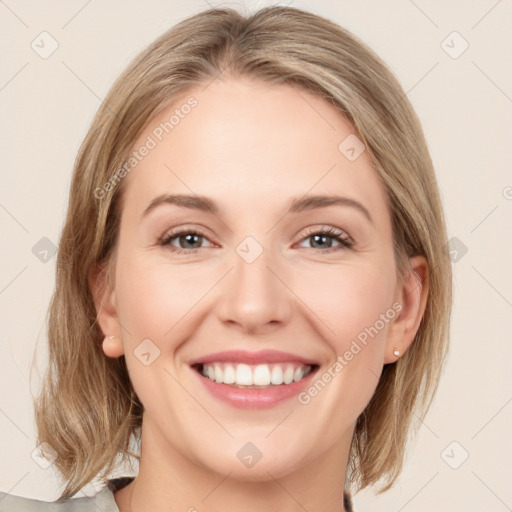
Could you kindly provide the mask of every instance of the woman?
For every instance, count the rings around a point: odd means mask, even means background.
[[[65,487],[59,501],[52,505],[7,495],[1,497],[5,510],[116,510],[121,511],[214,510],[351,511],[351,493],[375,483],[388,490],[399,475],[413,410],[424,416],[437,386],[447,346],[451,301],[451,268],[444,251],[446,231],[437,184],[420,124],[400,85],[378,57],[352,34],[323,18],[295,8],[268,7],[246,18],[232,9],[212,9],[184,20],[145,49],[118,79],[104,101],[79,152],[72,181],[68,212],[59,247],[56,290],[50,307],[49,332],[50,367],[35,409],[39,440],[62,475]],[[113,480],[93,498],[68,499],[97,476],[105,480],[120,459],[130,457],[129,440],[140,437],[141,450],[137,477]]]

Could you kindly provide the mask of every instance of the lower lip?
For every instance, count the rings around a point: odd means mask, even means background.
[[[287,385],[283,384],[260,389],[249,388],[245,389],[215,382],[203,376],[194,370],[196,374],[203,383],[207,390],[216,398],[235,407],[243,409],[265,409],[274,407],[284,401],[296,396],[307,387],[312,377],[317,371],[312,371],[305,377],[299,381]]]

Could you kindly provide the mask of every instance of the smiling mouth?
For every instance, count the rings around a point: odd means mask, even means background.
[[[219,384],[224,384],[235,388],[248,389],[262,389],[279,386],[286,386],[299,381],[318,369],[318,365],[312,365],[297,363],[283,363],[261,364],[252,365],[241,363],[211,362],[213,363],[202,363],[193,365],[193,367],[199,374],[208,379]]]

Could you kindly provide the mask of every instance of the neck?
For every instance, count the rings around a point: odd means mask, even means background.
[[[301,464],[293,471],[277,477],[268,472],[262,481],[250,481],[234,478],[232,474],[219,474],[183,456],[178,448],[164,441],[152,423],[145,417],[141,437],[141,455],[138,474],[132,483],[114,494],[120,512],[171,512],[178,511],[199,512],[205,510],[212,512],[233,512],[241,510],[248,512],[258,512],[277,509],[283,512],[344,512],[343,493],[352,432],[348,432],[343,444],[338,445],[306,464]]]

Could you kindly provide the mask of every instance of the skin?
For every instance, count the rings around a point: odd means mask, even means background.
[[[115,264],[115,282],[106,291],[97,277],[90,280],[98,305],[100,326],[107,337],[102,346],[106,357],[125,355],[132,383],[144,407],[140,469],[134,482],[114,495],[121,511],[224,511],[340,511],[348,457],[355,421],[372,397],[384,364],[396,362],[395,347],[403,354],[413,340],[423,313],[428,289],[427,265],[423,256],[410,259],[411,271],[401,282],[396,275],[390,216],[384,191],[366,150],[352,163],[337,149],[341,141],[354,130],[348,122],[323,99],[288,86],[262,83],[244,78],[227,78],[189,91],[150,123],[133,146],[138,149],[155,128],[192,95],[198,100],[198,105],[146,156],[123,182],[123,206]],[[305,406],[293,398],[271,409],[239,410],[210,396],[187,362],[217,351],[234,349],[286,351],[319,361],[319,376],[347,351],[357,335],[392,307],[398,301],[403,309]],[[337,205],[285,215],[290,199],[307,194],[338,194],[358,201],[370,212],[372,223],[354,207]],[[162,193],[207,195],[221,208],[217,215],[168,204],[156,208],[140,219],[150,202]],[[171,246],[159,246],[159,240],[173,227],[199,228],[207,237],[191,241],[175,238]],[[330,227],[340,229],[355,241],[353,248],[345,248],[332,237],[316,243],[311,234]],[[262,248],[262,255],[249,265],[235,250],[247,236],[252,236]],[[149,338],[160,351],[159,357],[146,367],[133,353],[142,340]],[[242,464],[235,454],[248,442],[255,444],[263,456],[251,469]],[[189,251],[184,254],[172,253],[171,248]]]

